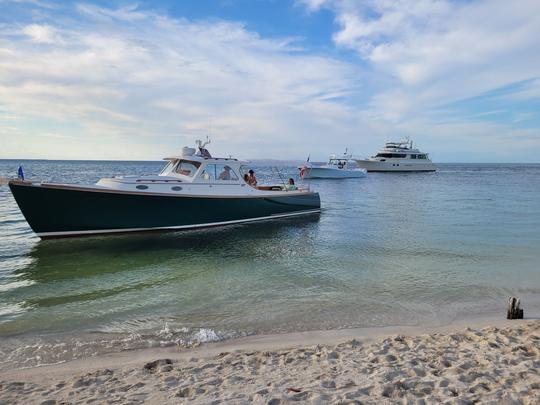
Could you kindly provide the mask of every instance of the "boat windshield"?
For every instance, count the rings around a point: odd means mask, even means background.
[[[164,174],[170,172],[177,161],[175,160],[169,160],[161,171],[160,174]]]
[[[222,164],[207,164],[202,171],[199,178],[204,181],[238,181],[238,177],[234,170],[228,165]]]
[[[200,162],[191,161],[183,160],[179,160],[177,164],[174,168],[173,170],[175,173],[190,177],[193,177],[197,171],[201,164]]]
[[[172,173],[180,174],[185,176],[192,177],[196,174],[201,164],[200,162],[180,159],[175,160],[170,160],[161,171],[159,175],[168,175]]]

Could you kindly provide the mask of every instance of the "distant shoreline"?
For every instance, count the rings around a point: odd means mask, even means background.
[[[13,162],[121,162],[160,163],[164,161],[162,159],[138,160],[112,159],[106,159],[102,160],[98,159],[64,159],[22,158],[0,158],[0,161]],[[435,162],[435,165],[540,165],[540,162]],[[306,159],[262,159],[258,158],[254,159],[246,158],[247,159],[238,158],[254,164],[292,164],[290,165],[304,163]],[[320,161],[318,160],[311,163],[323,163],[326,161]]]

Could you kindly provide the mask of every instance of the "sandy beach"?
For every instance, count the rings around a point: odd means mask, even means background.
[[[404,329],[404,334],[387,333],[384,337],[362,329],[256,337],[205,345],[189,350],[174,348],[135,351],[42,367],[9,371],[0,374],[0,404],[109,404],[239,403],[260,403],[277,404],[297,401],[305,403],[402,403],[406,404],[441,403],[457,404],[478,403],[536,404],[540,402],[540,320],[525,321],[497,322],[489,326],[477,324],[473,327],[455,326],[422,333]]]

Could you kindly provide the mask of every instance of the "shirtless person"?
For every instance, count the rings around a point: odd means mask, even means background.
[[[254,172],[251,168],[248,173],[249,173],[248,180],[249,181],[247,181],[250,186],[255,187],[257,186],[257,180],[255,176]]]

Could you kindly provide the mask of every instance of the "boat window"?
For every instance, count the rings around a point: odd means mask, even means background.
[[[171,171],[173,167],[176,163],[178,161],[174,160],[171,160],[167,162],[167,163],[161,171],[160,174],[162,174]]]
[[[144,190],[148,189],[148,186],[144,185],[137,185],[136,188],[140,190]]]
[[[416,158],[421,159],[427,159],[427,155],[423,154],[422,155],[418,155],[418,157]]]
[[[408,155],[404,154],[392,153],[379,153],[375,156],[377,157],[392,158],[404,158]]]
[[[234,171],[229,165],[219,164],[208,164],[201,173],[200,178],[206,181],[238,181],[238,176]]]
[[[174,191],[181,191],[182,189],[182,187],[178,186],[174,186],[170,188]]]
[[[413,154],[411,154],[410,157],[412,159],[416,159],[417,157],[417,155]]]
[[[184,160],[180,160],[174,170],[176,173],[191,177],[193,177],[197,171],[200,166],[199,162],[188,161]]]

